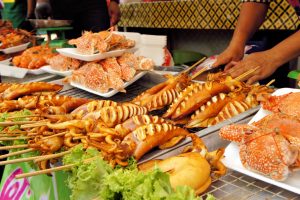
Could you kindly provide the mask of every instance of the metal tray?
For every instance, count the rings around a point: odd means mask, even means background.
[[[33,27],[38,28],[44,28],[59,27],[70,26],[72,22],[72,20],[53,20],[37,19],[29,19],[29,21]]]

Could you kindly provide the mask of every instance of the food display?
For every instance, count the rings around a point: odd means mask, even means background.
[[[88,62],[82,65],[78,70],[74,70],[71,76],[66,79],[69,83],[70,82],[76,83],[98,92],[102,93],[106,93],[111,89],[119,91],[125,91],[124,87],[125,81],[130,81],[142,70],[149,70],[153,69],[154,65],[152,60],[140,56],[136,56],[130,53],[126,53],[119,57],[115,58],[116,57],[109,58],[95,62]]]

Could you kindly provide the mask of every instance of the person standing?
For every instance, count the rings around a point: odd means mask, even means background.
[[[83,31],[91,31],[96,32],[106,30],[111,26],[116,25],[120,18],[119,0],[111,0],[108,6],[106,0],[49,0],[37,0],[36,15],[37,17],[48,18],[66,20],[72,20],[73,30],[66,33],[67,38],[75,38],[80,36]]]

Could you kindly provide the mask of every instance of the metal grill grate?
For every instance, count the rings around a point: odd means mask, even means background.
[[[213,183],[202,197],[205,199],[206,195],[210,194],[214,195],[217,199],[226,200],[233,200],[237,199],[242,200],[261,200],[259,199],[268,200],[282,200],[286,199],[293,200],[300,200],[300,196],[297,194],[288,191],[278,187],[253,178],[242,174],[238,172],[229,170],[226,175]]]

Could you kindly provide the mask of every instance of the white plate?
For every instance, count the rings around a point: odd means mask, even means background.
[[[9,65],[11,63],[11,59],[13,58],[10,58],[0,61],[1,64]]]
[[[79,53],[77,49],[75,48],[59,48],[61,49],[56,49],[60,54],[69,57],[74,58],[79,60],[88,61],[94,61],[103,59],[111,57],[115,57],[120,56],[124,53],[127,52],[134,52],[138,49],[136,48],[127,49],[117,50],[111,51],[103,53],[99,53],[91,55],[86,55]]]
[[[300,194],[300,171],[298,171],[290,173],[288,178],[284,181],[280,182],[272,179],[256,172],[248,170],[242,165],[239,154],[239,148],[237,144],[233,142],[231,142],[227,147],[225,150],[225,157],[223,160],[223,164],[224,162],[225,166],[236,171],[263,181],[277,186],[293,192],[299,194]],[[253,121],[257,121],[259,120],[270,113],[270,112],[265,110],[261,108],[259,111],[252,119],[249,123],[252,123]],[[298,89],[282,88],[284,89],[279,89],[272,94],[275,95],[281,95],[286,94],[292,92],[300,92],[300,90]]]
[[[86,87],[74,82],[71,82],[70,85],[72,85],[72,86],[86,91],[103,97],[110,97],[114,95],[120,91],[113,89],[115,90],[111,89],[109,92],[103,93],[101,93]],[[131,81],[127,82],[125,82],[124,87],[125,88],[133,83],[139,79],[147,73],[148,72],[144,71],[142,72],[141,72],[136,75],[135,76]]]
[[[50,65],[45,65],[47,66],[43,66],[42,69],[47,72],[53,74],[62,76],[67,77],[65,76],[70,76],[72,74],[73,70],[64,71],[60,71],[52,69]]]
[[[5,76],[19,78],[24,78],[27,73],[30,74],[38,75],[46,73],[43,69],[31,69],[33,70],[18,67],[14,66],[12,66],[4,64],[0,64],[0,75]]]
[[[22,68],[13,67],[8,65],[0,64],[0,72],[1,76],[13,77],[16,78],[24,78],[27,73],[27,70]]]
[[[30,43],[29,41],[28,43],[27,43],[20,45],[12,47],[11,47],[4,49],[0,49],[0,51],[6,54],[14,53],[22,51],[26,49]]]

